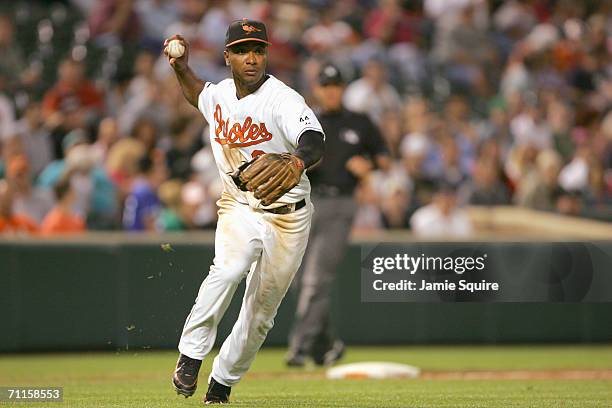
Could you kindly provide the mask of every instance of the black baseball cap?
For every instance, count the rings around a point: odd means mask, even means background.
[[[226,32],[225,45],[226,48],[242,42],[254,41],[264,43],[268,45],[272,44],[268,40],[266,26],[262,22],[245,18],[244,19],[235,21],[230,24]]]
[[[319,83],[321,86],[334,85],[340,85],[344,83],[342,76],[338,68],[332,64],[326,64],[322,66],[322,67],[319,73]]]

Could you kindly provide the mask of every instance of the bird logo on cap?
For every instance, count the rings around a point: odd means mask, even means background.
[[[250,25],[243,23],[242,28],[247,34],[251,34],[255,32],[259,32],[262,30]]]

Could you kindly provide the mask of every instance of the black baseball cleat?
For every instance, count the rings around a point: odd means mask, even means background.
[[[202,362],[201,360],[193,359],[185,355],[180,354],[176,367],[172,377],[172,382],[177,394],[185,396],[186,399],[195,393],[197,386],[198,375]]]
[[[222,384],[218,382],[211,376],[207,392],[204,399],[204,404],[208,405],[215,404],[228,404],[231,391],[231,387]]]

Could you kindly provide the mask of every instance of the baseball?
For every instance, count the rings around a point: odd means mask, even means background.
[[[173,58],[178,58],[184,55],[185,47],[179,40],[175,39],[169,42],[167,46],[167,51],[169,56]]]

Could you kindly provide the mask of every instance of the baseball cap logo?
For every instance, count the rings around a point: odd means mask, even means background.
[[[225,46],[230,47],[236,44],[244,42],[253,41],[261,42],[269,45],[270,43],[267,36],[265,25],[261,22],[255,20],[251,20],[244,18],[246,19],[235,21],[230,24],[226,33]]]
[[[261,30],[251,25],[245,24],[244,25],[243,23],[242,28],[247,34],[251,34],[255,32],[260,32]]]

